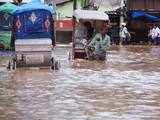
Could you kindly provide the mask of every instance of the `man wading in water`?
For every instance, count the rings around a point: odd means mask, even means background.
[[[109,49],[110,45],[110,38],[107,34],[107,30],[109,30],[105,27],[103,27],[99,30],[101,31],[95,35],[95,36],[86,48],[86,51],[88,59],[93,60],[93,59],[100,60],[105,60],[106,58],[106,51],[108,47]]]

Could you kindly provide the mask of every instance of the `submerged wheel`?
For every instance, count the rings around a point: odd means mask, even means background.
[[[17,62],[16,58],[13,58],[12,60],[13,64],[12,69],[15,70],[17,66]]]
[[[71,61],[73,60],[73,55],[71,51],[69,51],[68,54],[68,60]]]
[[[53,57],[51,60],[51,69],[54,70],[59,70],[60,68],[60,62],[59,61],[54,59]]]
[[[16,58],[11,58],[13,59],[9,60],[7,68],[9,70],[15,70],[17,65],[17,63]]]

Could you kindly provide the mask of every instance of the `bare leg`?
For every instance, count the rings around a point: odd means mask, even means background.
[[[91,60],[93,56],[93,51],[88,47],[85,48],[85,49],[87,57],[87,58]]]

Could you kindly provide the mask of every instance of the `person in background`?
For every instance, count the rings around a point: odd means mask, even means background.
[[[160,30],[158,26],[154,25],[155,26],[151,26],[149,32],[148,36],[151,40],[151,43],[154,45],[158,45],[160,40]]]
[[[126,23],[122,23],[121,25],[120,32],[120,44],[126,44],[124,45],[128,44],[131,38],[131,36],[126,26]]]
[[[86,35],[85,39],[82,39],[81,42],[84,46],[84,48],[89,44],[93,36],[94,32],[94,28],[93,28],[91,23],[89,21],[85,21],[87,22],[84,22],[85,31],[85,35]]]
[[[153,33],[154,28],[153,25],[150,25],[149,27],[149,31],[148,36],[150,44],[152,44],[154,42]]]
[[[156,36],[156,39],[154,43],[154,45],[159,45],[160,43],[160,29],[156,24],[155,30],[156,34],[155,32]]]
[[[117,23],[113,23],[109,28],[108,34],[111,38],[111,44],[114,45],[118,45],[119,43],[119,27]]]
[[[85,38],[86,40],[87,36],[87,29],[84,24],[83,22],[79,22],[78,26],[76,28],[75,34],[75,38],[80,39],[80,40]]]
[[[106,59],[106,52],[107,48],[111,47],[110,46],[111,40],[110,42],[110,38],[107,34],[106,35],[107,31],[106,27],[102,27],[100,30],[100,32],[95,35],[95,36],[89,44],[86,49],[86,51],[88,59],[104,60]]]
[[[90,40],[93,36],[94,32],[94,28],[92,26],[91,22],[88,21],[84,23],[85,28],[86,26],[87,32],[87,39],[89,43],[90,41]]]
[[[75,44],[76,42],[75,46],[79,48],[83,48],[85,45],[86,43],[87,45],[87,29],[83,22],[81,20],[76,28],[74,36],[75,38]]]

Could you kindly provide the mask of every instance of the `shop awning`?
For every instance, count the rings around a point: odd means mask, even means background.
[[[150,22],[156,22],[160,21],[160,18],[156,16],[150,14],[146,12],[140,11],[133,11],[131,15],[133,19],[144,20],[146,20]]]

